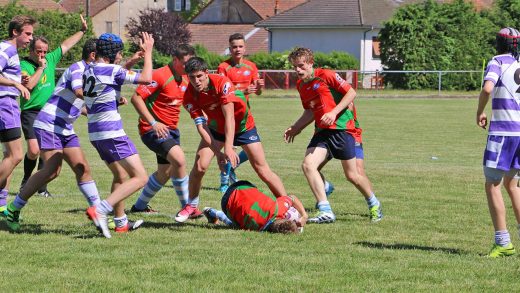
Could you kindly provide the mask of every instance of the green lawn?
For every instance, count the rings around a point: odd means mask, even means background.
[[[171,292],[195,291],[222,292],[263,292],[302,291],[306,292],[395,291],[483,291],[512,292],[518,290],[519,258],[491,259],[483,257],[493,244],[493,230],[484,194],[481,160],[487,133],[475,126],[476,99],[361,98],[356,102],[364,135],[367,172],[383,205],[385,217],[380,223],[370,224],[364,198],[344,179],[339,163],[334,161],[323,171],[336,188],[330,199],[338,220],[329,225],[307,225],[303,234],[290,236],[231,230],[224,227],[207,225],[205,218],[178,225],[170,217],[180,209],[173,188],[163,188],[150,204],[161,212],[161,216],[144,216],[143,228],[127,235],[113,235],[112,239],[102,238],[83,214],[86,204],[76,185],[71,171],[65,165],[60,176],[48,186],[55,198],[34,197],[22,213],[23,220],[20,234],[7,232],[5,224],[0,222],[0,242],[4,251],[4,264],[1,269],[0,278],[4,292],[36,291],[57,292]],[[309,128],[291,145],[282,143],[282,132],[303,112],[299,99],[265,97],[252,100],[253,111],[270,166],[283,180],[288,191],[300,197],[312,214],[315,201],[299,167],[312,132]],[[111,174],[88,141],[86,134],[86,119],[82,116],[75,124],[103,198],[110,190]],[[156,158],[141,142],[137,133],[135,112],[131,106],[121,107],[127,132],[137,146],[148,172],[154,172]],[[204,180],[201,205],[218,207],[220,201],[216,163]],[[199,136],[184,110],[181,123],[182,143],[191,167]],[[263,191],[268,189],[256,176],[248,164],[237,169],[238,177],[255,182]],[[509,229],[514,243],[520,248],[516,227],[509,200],[507,200]],[[17,191],[23,170],[21,164],[13,175],[12,192]],[[278,92],[271,96],[294,96],[294,92],[286,94]],[[136,198],[135,193],[128,202],[129,207]]]

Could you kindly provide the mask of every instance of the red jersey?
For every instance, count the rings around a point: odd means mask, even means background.
[[[225,134],[225,119],[221,106],[230,103],[234,103],[235,129],[236,133],[244,132],[255,127],[254,120],[246,100],[242,92],[236,91],[230,80],[226,77],[215,74],[208,74],[209,81],[208,90],[206,91],[197,92],[190,83],[187,89],[184,98],[184,106],[193,119],[206,115],[208,120],[208,127],[221,134]]]
[[[142,97],[149,111],[156,120],[164,124],[172,130],[177,129],[180,113],[180,107],[182,104],[184,94],[189,84],[188,79],[186,75],[178,75],[173,72],[168,65],[153,71],[151,84],[145,85],[139,85],[135,92]],[[146,120],[139,118],[139,133],[141,135],[153,129]]]
[[[330,112],[341,100],[352,87],[338,74],[331,70],[316,68],[313,73],[313,78],[308,81],[297,80],[297,88],[300,95],[301,101],[304,109],[310,109],[314,113],[315,125],[318,131],[322,129],[333,129],[353,131],[355,127],[352,112],[345,109],[336,116],[335,122],[328,126],[321,123],[321,117],[326,113]]]
[[[240,64],[235,64],[231,58],[219,64],[217,69],[217,73],[224,76],[228,77],[235,86],[236,89],[243,91],[248,88],[249,85],[254,83],[255,81],[259,79],[259,75],[258,70],[255,64],[249,60],[243,59]]]
[[[231,192],[225,208],[227,217],[230,219],[242,229],[249,230],[262,231],[276,219],[284,219],[286,212],[293,204],[292,198],[288,196],[282,196],[277,198],[264,194],[251,184],[248,181],[243,184],[238,186]]]
[[[362,143],[362,130],[357,119],[357,111],[355,107],[355,105],[353,105],[352,114],[353,114],[354,124],[355,128],[354,131],[347,131],[352,134],[355,139],[356,142],[358,143]]]

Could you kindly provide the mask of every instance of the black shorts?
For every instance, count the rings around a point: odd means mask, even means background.
[[[15,140],[19,138],[21,138],[21,131],[19,127],[15,127],[17,128],[13,128],[2,130],[0,130],[0,142],[5,143],[5,142],[9,142]]]
[[[176,145],[180,145],[180,133],[178,129],[173,130],[169,129],[169,136],[166,138],[158,138],[153,130],[146,133],[141,136],[142,142],[151,150],[156,153],[157,163],[160,164],[171,164],[167,159],[167,155],[171,149]]]
[[[29,109],[21,112],[21,124],[25,139],[36,139],[36,137],[33,126],[35,120],[40,110],[33,109]]]
[[[343,130],[332,130],[326,129],[315,133],[306,149],[317,147],[324,148],[328,150],[328,155],[340,160],[349,160],[356,157],[355,148],[355,140],[353,136]]]

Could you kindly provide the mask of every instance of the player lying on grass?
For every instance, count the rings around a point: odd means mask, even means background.
[[[216,224],[220,221],[226,225],[243,230],[266,231],[276,233],[293,233],[302,232],[308,216],[300,200],[295,196],[281,196],[275,198],[264,193],[257,189],[254,185],[247,181],[238,181],[230,186],[223,196],[221,202],[222,211],[217,210],[209,207],[204,208],[204,213],[210,223]]]

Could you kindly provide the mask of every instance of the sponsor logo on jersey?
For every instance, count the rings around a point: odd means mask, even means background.
[[[223,93],[225,95],[229,94],[230,89],[231,87],[231,83],[229,82],[227,82],[224,84]]]
[[[344,80],[337,72],[335,75],[337,81],[341,83],[345,82],[344,81]]]
[[[128,71],[127,75],[132,76],[136,76],[137,73],[134,71],[130,71],[132,70]]]
[[[182,92],[185,92],[187,88],[186,86],[182,86],[181,89]]]
[[[248,76],[252,73],[248,70],[247,70],[246,71],[245,70],[243,74],[244,76]]]
[[[314,89],[312,90],[317,90],[320,86],[320,84],[319,83],[315,83],[312,88]]]
[[[186,106],[185,106],[188,112],[191,112],[193,108],[193,105],[191,104],[186,104]]]
[[[43,84],[47,82],[47,74],[44,73],[42,77],[41,78],[41,83]]]
[[[156,88],[158,85],[156,81],[154,80],[151,81],[153,82],[150,82],[148,86],[152,88]]]

